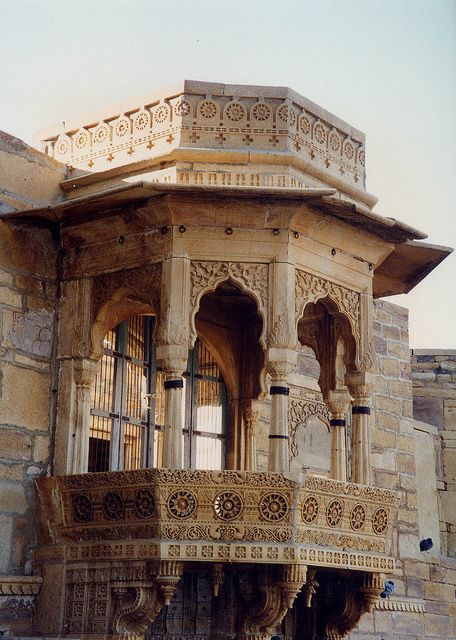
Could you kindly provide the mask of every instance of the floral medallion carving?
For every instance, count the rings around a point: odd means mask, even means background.
[[[252,110],[252,114],[253,118],[259,121],[263,121],[268,120],[271,116],[272,111],[269,105],[263,102],[259,102],[253,106]]]
[[[343,150],[345,155],[348,160],[352,160],[353,159],[355,154],[355,150],[353,145],[348,139],[344,144]]]
[[[374,513],[372,517],[372,526],[374,531],[378,536],[384,533],[388,525],[388,514],[387,510],[380,506]]]
[[[314,522],[318,516],[319,508],[319,501],[315,496],[311,495],[304,500],[301,513],[302,519],[306,524],[310,524]]]
[[[336,527],[340,522],[342,517],[343,509],[342,503],[339,499],[335,499],[330,502],[327,508],[326,513],[326,518],[327,522],[330,527]]]
[[[362,529],[364,526],[366,518],[366,513],[365,509],[362,504],[357,504],[352,508],[350,515],[350,525],[352,529],[356,531]]]
[[[217,113],[217,105],[214,101],[210,100],[203,100],[200,104],[198,109],[199,113],[203,118],[210,119],[215,117]]]
[[[245,116],[246,111],[243,105],[239,102],[232,102],[226,106],[225,113],[229,120],[236,122],[242,120]]]
[[[121,494],[117,492],[111,491],[106,494],[103,500],[103,511],[106,518],[112,520],[116,520],[120,519],[124,517],[124,513],[125,507],[124,500]]]
[[[259,510],[263,519],[272,522],[277,522],[283,520],[287,515],[289,511],[289,505],[286,497],[279,493],[271,492],[262,497],[259,504]]]
[[[231,520],[238,517],[242,513],[243,507],[242,499],[239,494],[231,491],[224,491],[217,495],[214,502],[214,511],[217,517],[223,520]]]
[[[168,106],[163,104],[163,105],[158,106],[154,114],[154,118],[157,123],[158,124],[162,124],[166,122],[168,120],[169,112]]]
[[[134,122],[134,126],[135,130],[140,131],[144,131],[150,127],[150,113],[145,110],[141,110],[133,116]]]
[[[314,128],[314,137],[316,141],[320,144],[324,144],[326,140],[326,131],[324,127],[321,123],[316,123],[315,127]]]
[[[311,128],[311,124],[310,120],[306,116],[302,115],[299,120],[299,127],[301,131],[304,135],[308,135],[310,132]]]
[[[136,514],[141,518],[149,518],[155,515],[156,507],[155,500],[153,494],[147,489],[139,489],[136,493],[134,502],[135,510]]]
[[[167,504],[169,513],[176,518],[185,519],[191,516],[196,511],[196,498],[194,494],[188,490],[182,489],[174,492],[169,496]]]
[[[72,496],[72,506],[73,516],[75,520],[82,523],[86,523],[93,519],[93,507],[92,502],[88,496],[84,494],[77,494]]]
[[[174,113],[179,116],[183,117],[189,114],[191,108],[189,102],[182,98],[180,98],[176,103],[174,106]]]
[[[125,116],[121,116],[113,123],[114,133],[116,137],[121,138],[125,136],[130,133],[131,126],[131,122],[129,118]]]

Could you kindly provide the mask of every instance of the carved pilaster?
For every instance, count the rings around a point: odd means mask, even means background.
[[[88,469],[89,434],[90,426],[90,397],[91,387],[98,370],[98,362],[86,359],[73,360],[73,377],[75,386],[74,405],[73,415],[74,417],[74,437],[72,473],[85,473]]]
[[[252,402],[247,402],[244,411],[245,433],[245,469],[249,471],[256,471],[256,432],[258,425],[259,415],[258,411],[254,411],[252,407]]]
[[[288,380],[289,376],[294,370],[296,366],[297,353],[291,350],[271,348],[268,352],[267,370],[271,378],[270,392],[271,396],[271,415],[269,439],[269,470],[284,472],[289,471],[289,452],[288,413],[289,391]]]

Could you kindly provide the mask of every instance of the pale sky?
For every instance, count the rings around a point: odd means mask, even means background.
[[[380,198],[375,212],[401,220],[428,233],[430,243],[456,247],[456,219],[452,191],[456,183],[456,0],[226,0],[222,2],[203,0],[0,0],[0,71],[0,128],[32,144],[39,130],[107,112],[118,104],[135,104],[135,100],[186,78],[229,83],[289,86],[366,133],[367,189]],[[388,298],[410,308],[411,348],[456,348],[456,254],[452,255],[409,295]]]

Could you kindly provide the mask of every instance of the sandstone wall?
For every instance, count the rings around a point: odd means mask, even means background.
[[[435,427],[441,440],[441,449],[437,467],[439,492],[442,506],[441,523],[443,545],[449,557],[456,558],[456,350],[413,350],[411,359],[414,402],[414,414],[416,418]]]
[[[27,631],[32,599],[28,593],[34,589],[33,580],[22,577],[31,574],[31,551],[35,543],[34,478],[45,474],[50,469],[52,448],[53,378],[52,360],[57,292],[57,259],[56,242],[49,229],[9,223],[0,220],[0,632],[13,631],[18,634]],[[2,191],[0,195],[0,211],[10,211],[23,206],[36,206],[55,193],[59,170],[56,163],[11,137],[0,134],[0,161],[2,168]]]
[[[408,310],[381,300],[375,303],[374,329],[377,358],[374,366],[375,378],[372,424],[372,450],[375,485],[398,490],[400,498],[400,507],[395,529],[393,555],[399,558],[397,575],[389,577],[395,582],[395,592],[390,599],[381,601],[372,613],[364,615],[357,630],[350,637],[359,639],[417,640],[423,638],[441,638],[450,639],[456,637],[456,605],[455,601],[456,561],[446,557],[440,546],[439,521],[441,510],[438,489],[443,486],[439,479],[440,471],[441,439],[437,428],[413,419],[412,392],[412,379],[408,338]],[[429,552],[419,552],[419,540],[429,537],[433,538],[434,546]]]

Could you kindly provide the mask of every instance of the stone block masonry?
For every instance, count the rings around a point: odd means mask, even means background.
[[[396,575],[390,577],[395,582],[395,590],[391,598],[381,601],[370,614],[366,614],[350,637],[359,640],[415,640],[426,638],[447,640],[456,637],[456,560],[444,556],[447,547],[452,554],[452,535],[456,521],[456,496],[448,491],[454,487],[455,467],[451,453],[454,449],[456,429],[456,351],[412,351],[411,363],[408,341],[408,311],[382,299],[374,302],[374,339],[376,358],[373,367],[375,386],[371,427],[373,475],[375,485],[398,490],[400,497],[400,506],[393,536],[392,554],[399,558]],[[435,546],[428,552],[419,552],[419,541],[424,537],[432,537]]]
[[[52,389],[53,370],[51,363],[56,312],[56,294],[55,265],[48,257],[55,252],[53,236],[46,230],[30,230],[17,226],[9,229],[0,249],[2,267],[0,271],[0,605],[1,631],[22,635],[30,633],[31,615],[34,589],[29,589],[32,550],[36,541],[34,509],[34,479],[50,471],[53,396]],[[24,252],[32,252],[36,260],[26,266]]]

